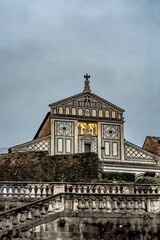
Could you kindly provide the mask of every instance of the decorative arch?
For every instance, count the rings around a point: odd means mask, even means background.
[[[99,110],[99,117],[103,117],[103,111],[101,110]]]
[[[110,117],[110,113],[107,109],[105,112],[105,117],[108,118]]]
[[[59,107],[58,109],[58,113],[61,114],[63,114],[63,107]]]
[[[116,118],[116,112],[114,111],[112,111],[111,116],[112,118]]]
[[[70,113],[70,108],[68,107],[66,107],[65,112],[68,116]]]
[[[121,113],[118,113],[118,119],[121,119],[122,117]]]
[[[78,115],[82,116],[83,115],[83,111],[80,107],[78,110]]]
[[[97,116],[97,112],[94,108],[92,111],[92,116],[95,117]]]
[[[72,115],[76,115],[76,108],[72,108]]]

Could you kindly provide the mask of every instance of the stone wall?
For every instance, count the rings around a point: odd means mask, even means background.
[[[68,155],[64,155],[48,156],[48,152],[16,152],[18,153],[2,154],[0,156],[0,181],[34,181],[38,182],[43,181],[61,181],[71,182],[69,181],[76,182],[95,181],[99,178],[100,166],[100,162],[96,153],[89,153]]]
[[[160,232],[159,223],[159,218],[157,215],[155,219],[148,215],[140,216],[136,215],[132,215],[125,217],[117,214],[117,216],[113,217],[109,214],[101,217],[95,215],[94,218],[61,218],[57,220],[48,222],[33,228],[28,231],[19,233],[17,232],[17,236],[9,238],[8,234],[7,237],[2,239],[29,240],[33,239],[36,240],[42,239],[45,240],[51,240],[55,239],[60,240],[101,240],[147,240],[151,239],[158,240]]]
[[[147,136],[143,145],[143,149],[152,153],[156,155],[160,156],[160,139],[159,137],[151,136]]]

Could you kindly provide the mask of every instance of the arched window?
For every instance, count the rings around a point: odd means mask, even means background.
[[[70,114],[70,110],[67,106],[66,108],[66,114],[69,115]]]
[[[53,110],[53,114],[56,114],[57,113],[57,109],[55,107]]]
[[[58,110],[59,114],[63,114],[63,108],[61,107],[59,107],[59,112]]]
[[[95,109],[93,109],[92,112],[92,116],[95,117],[97,116],[97,113]]]
[[[107,109],[105,112],[105,117],[108,118],[110,117],[110,113]]]
[[[99,110],[99,117],[103,117],[103,111],[101,110]]]
[[[114,111],[112,111],[112,118],[116,118],[116,112]]]
[[[74,108],[72,108],[72,115],[76,115],[76,109]]]
[[[78,113],[81,117],[83,114],[83,112],[81,108],[78,110]]]
[[[122,118],[121,113],[118,113],[118,119],[121,119]]]

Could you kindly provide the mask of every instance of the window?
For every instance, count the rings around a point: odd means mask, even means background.
[[[85,143],[84,146],[84,152],[86,153],[91,152],[91,143]]]

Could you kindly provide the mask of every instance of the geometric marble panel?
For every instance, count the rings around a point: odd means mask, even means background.
[[[108,139],[112,140],[116,139],[120,139],[120,130],[119,126],[113,125],[102,125],[102,138],[104,139]]]
[[[34,140],[28,143],[20,145],[20,146],[15,147],[15,148],[18,152],[31,151],[49,151],[50,147],[50,137],[46,138],[37,140]]]
[[[73,123],[71,122],[67,122],[55,121],[55,135],[60,136],[73,136]]]
[[[134,159],[132,158],[141,159],[152,159],[153,161],[153,156],[148,153],[147,153],[142,149],[138,147],[130,145],[129,143],[125,143],[125,155],[127,158],[131,158]]]

